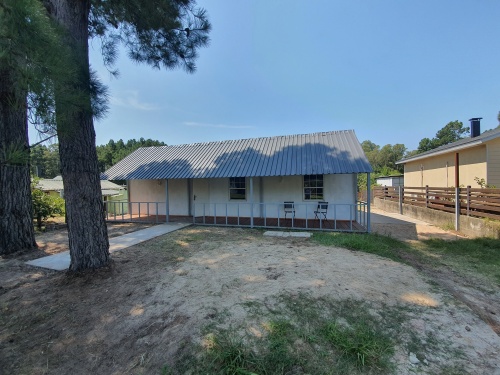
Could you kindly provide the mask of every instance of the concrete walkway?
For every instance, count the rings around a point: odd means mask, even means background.
[[[168,223],[164,224],[158,225],[141,230],[133,232],[120,236],[109,239],[109,252],[112,253],[118,251],[162,235],[168,233],[172,232],[190,225],[185,223]],[[26,262],[26,264],[39,267],[60,271],[67,270],[70,264],[70,255],[68,250],[60,253],[40,258]]]

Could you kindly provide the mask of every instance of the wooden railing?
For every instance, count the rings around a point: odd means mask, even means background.
[[[490,218],[500,220],[500,189],[472,188],[469,186],[465,188],[454,188],[432,187],[427,186],[423,187],[408,187],[374,187],[373,193],[374,198],[384,199],[409,205],[424,207],[447,212],[456,213],[457,209],[456,204],[458,195],[459,211],[461,215]]]

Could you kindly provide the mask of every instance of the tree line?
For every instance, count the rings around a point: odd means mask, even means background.
[[[103,172],[136,150],[141,147],[163,146],[167,145],[162,141],[141,138],[139,140],[131,139],[125,142],[121,139],[115,141],[111,139],[107,144],[96,146],[98,164],[100,172]],[[56,143],[47,145],[37,145],[31,148],[30,157],[31,175],[43,179],[51,179],[61,174],[60,169],[60,164],[59,145]]]

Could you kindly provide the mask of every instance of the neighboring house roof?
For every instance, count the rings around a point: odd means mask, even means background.
[[[170,146],[140,148],[106,171],[102,177],[111,180],[152,179],[209,178],[234,177],[280,176],[297,175],[357,173],[372,172],[372,169],[353,130],[307,134],[200,143]]]
[[[494,129],[485,132],[478,136],[473,138],[464,138],[446,145],[441,146],[432,150],[418,154],[408,158],[406,158],[396,162],[396,164],[403,164],[409,162],[418,160],[443,154],[451,152],[455,152],[464,149],[477,146],[482,144],[493,139],[500,137],[500,129]]]
[[[37,187],[43,191],[60,191],[64,190],[62,178],[59,177],[61,176],[57,176],[53,179],[40,179],[38,182]],[[100,180],[102,192],[103,190],[103,195],[113,195],[118,194],[116,190],[122,190],[125,188],[110,181]],[[104,194],[105,190],[106,192],[113,191],[113,194]]]

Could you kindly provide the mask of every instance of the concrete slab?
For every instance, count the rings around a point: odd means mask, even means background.
[[[308,232],[293,232],[273,231],[266,231],[265,233],[264,231],[264,236],[279,237],[292,237],[303,238],[307,238],[311,237],[312,234]]]
[[[429,225],[433,225],[426,222],[396,213],[393,213],[374,208],[372,206],[371,211],[370,219],[372,224],[408,224]]]
[[[164,234],[169,233],[188,226],[192,224],[180,223],[168,223],[154,226],[141,230],[109,239],[110,246],[109,249],[110,253],[124,249],[159,236]],[[37,259],[26,262],[26,264],[39,267],[60,271],[68,270],[70,263],[70,254],[68,250],[60,253]]]
[[[26,264],[43,268],[51,269],[52,270],[63,271],[68,269],[70,264],[70,254],[68,250],[63,252],[52,255],[36,259],[26,262]]]

